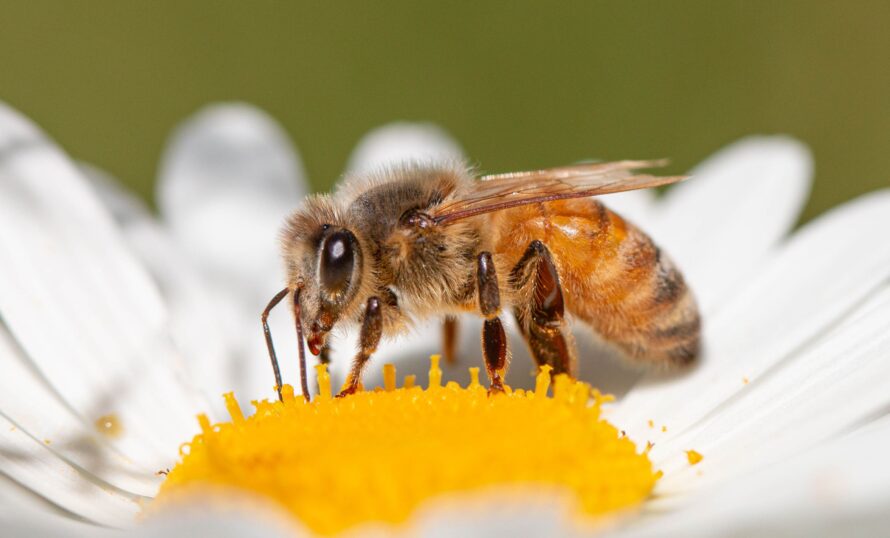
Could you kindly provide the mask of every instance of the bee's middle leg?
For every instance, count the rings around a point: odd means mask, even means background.
[[[487,252],[481,252],[477,258],[477,286],[480,311],[485,318],[482,333],[482,347],[486,369],[490,382],[489,392],[500,392],[504,390],[502,376],[506,374],[507,362],[507,353],[506,336],[501,322],[498,316],[500,309],[500,300],[497,276],[491,254]]]
[[[360,385],[363,368],[376,350],[382,336],[383,324],[382,308],[380,298],[372,297],[367,301],[359,336],[359,350],[355,357],[345,385],[338,395],[340,397],[356,392]]]
[[[526,294],[529,298],[529,305],[514,308],[514,314],[532,355],[539,366],[551,365],[553,375],[564,373],[575,376],[575,345],[565,321],[565,304],[559,276],[549,251],[543,242],[536,240],[531,242],[525,253],[510,274],[510,283],[516,290],[521,290],[526,286],[530,287]]]

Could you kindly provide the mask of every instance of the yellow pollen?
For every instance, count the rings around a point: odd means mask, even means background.
[[[703,455],[694,450],[686,450],[687,459],[690,465],[695,465],[703,460]]]
[[[550,368],[544,367],[537,376],[534,391],[512,390],[490,397],[486,388],[479,383],[479,368],[470,368],[471,381],[466,389],[451,381],[443,386],[437,356],[433,356],[427,390],[414,386],[413,376],[406,376],[405,386],[397,389],[395,366],[384,366],[384,389],[363,391],[341,398],[332,398],[330,377],[323,365],[317,367],[320,394],[310,402],[294,397],[293,387],[282,386],[283,402],[253,401],[255,413],[246,419],[232,393],[223,395],[232,420],[212,426],[206,415],[197,416],[201,432],[180,448],[181,461],[166,477],[151,511],[193,494],[208,496],[219,490],[237,488],[259,494],[281,505],[316,533],[333,534],[366,522],[402,523],[426,501],[443,495],[514,486],[524,491],[529,487],[554,486],[573,494],[580,514],[593,516],[631,507],[645,500],[661,475],[628,438],[600,417],[601,404],[610,398],[564,375],[555,376],[550,398]]]
[[[119,418],[114,414],[109,414],[100,417],[95,421],[94,426],[98,432],[108,437],[113,438],[119,437],[123,432],[123,427]]]

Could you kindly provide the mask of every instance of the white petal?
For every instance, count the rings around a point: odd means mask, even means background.
[[[88,476],[62,460],[38,439],[31,437],[17,425],[0,415],[0,445],[3,449],[3,472],[12,479],[63,509],[86,519],[105,525],[121,525],[131,521],[139,509],[140,497],[113,488],[100,480]]]
[[[869,299],[866,304],[837,327],[755,383],[712,415],[680,436],[657,444],[651,455],[667,473],[661,486],[667,490],[700,487],[702,483],[726,479],[794,456],[886,411],[890,406],[890,395],[885,382],[890,376],[890,363],[886,359],[890,354],[890,286]],[[692,447],[710,456],[693,469],[682,461],[682,447]],[[692,477],[693,472],[704,471],[704,478]]]
[[[660,210],[651,234],[678,264],[694,291],[704,312],[709,314],[741,289],[756,271],[772,248],[782,239],[795,223],[809,192],[812,170],[812,160],[807,148],[795,140],[785,137],[756,137],[744,139],[720,151],[691,172],[692,178],[672,188],[658,205]]]
[[[619,406],[613,418],[634,438],[645,438],[647,418],[666,425],[672,434],[680,433],[744,389],[743,377],[755,382],[758,377],[782,362],[835,323],[880,285],[890,274],[890,245],[884,239],[885,230],[890,229],[890,191],[880,191],[844,205],[803,228],[763,269],[762,273],[734,300],[713,317],[704,319],[705,353],[698,367],[679,379],[658,383],[658,376],[651,375],[648,382],[636,387]]]
[[[240,349],[245,335],[260,332],[256,317],[251,315],[249,324],[244,323],[240,300],[223,291],[214,290],[163,226],[151,214],[145,204],[124,189],[105,172],[93,166],[81,164],[81,168],[99,197],[111,211],[129,247],[144,264],[163,296],[169,316],[169,329],[178,349],[182,352],[189,376],[214,406],[215,410],[226,417],[221,393],[234,390],[241,394],[249,394],[240,374],[244,360]],[[269,386],[267,371],[263,369],[264,379]]]
[[[370,171],[385,165],[408,161],[454,161],[463,159],[463,152],[460,146],[442,129],[434,124],[420,123],[396,122],[377,128],[368,133],[361,139],[348,160],[348,171],[358,173]]]
[[[0,325],[0,413],[30,436],[50,443],[38,450],[41,457],[55,457],[63,459],[106,482],[125,490],[143,495],[154,495],[159,481],[153,476],[154,470],[140,467],[113,449],[104,437],[100,436],[92,424],[87,424],[68,407],[63,402],[15,346],[6,329]],[[0,439],[0,454],[8,455],[10,451]]]
[[[862,536],[881,535],[890,523],[887,508],[890,504],[890,468],[886,461],[886,448],[890,440],[890,421],[883,421],[877,427],[818,446],[799,457],[780,465],[769,466],[752,475],[729,481],[719,486],[703,489],[685,500],[681,509],[665,514],[655,514],[616,535],[621,536],[718,536],[754,535],[785,536],[848,536],[860,532]]]
[[[124,534],[119,531],[76,520],[66,516],[42,511],[28,510],[24,511],[11,511],[4,513],[0,513],[0,526],[3,530],[4,536],[36,538],[54,538],[62,536],[76,538],[118,538]]]
[[[152,468],[175,457],[175,447],[195,429],[191,417],[199,403],[176,372],[182,372],[164,334],[165,313],[154,285],[126,249],[111,220],[67,158],[29,122],[4,105],[0,108],[0,312],[11,333],[53,388],[88,423],[105,414],[117,413],[127,433],[112,443],[131,459]]]
[[[188,506],[157,515],[152,515],[141,521],[136,526],[128,525],[122,529],[111,529],[77,521],[60,515],[30,511],[22,513],[0,513],[0,526],[4,531],[4,536],[52,537],[63,536],[72,536],[88,538],[171,538],[200,536],[229,537],[260,537],[267,538],[303,536],[311,536],[307,530],[292,520],[286,518],[277,511],[264,507],[260,510],[250,510],[242,504],[233,504],[224,508],[217,506]],[[242,501],[236,497],[232,503]]]
[[[278,246],[278,234],[288,213],[294,209],[305,192],[304,176],[301,163],[285,133],[272,119],[258,109],[242,104],[226,104],[205,108],[177,129],[163,157],[158,187],[158,202],[163,216],[184,248],[194,259],[205,275],[230,293],[242,293],[253,312],[259,312],[283,281]]]

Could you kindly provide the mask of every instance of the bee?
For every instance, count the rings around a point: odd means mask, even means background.
[[[280,399],[281,377],[267,321],[270,310],[290,294],[297,334],[303,396],[308,398],[303,332],[311,354],[324,356],[330,331],[340,324],[351,323],[360,326],[358,348],[341,396],[358,390],[364,368],[383,337],[402,334],[414,320],[445,316],[445,353],[454,353],[455,315],[472,311],[484,318],[480,343],[491,392],[502,391],[509,358],[501,314],[510,310],[537,364],[552,366],[552,373],[575,375],[577,356],[568,317],[582,322],[631,361],[667,367],[687,365],[697,357],[700,344],[700,318],[695,298],[672,261],[644,232],[603,205],[595,196],[674,183],[684,177],[660,177],[636,172],[664,164],[656,161],[619,161],[477,177],[461,163],[406,164],[348,178],[333,194],[312,195],[288,218],[280,237],[288,285],[271,299],[261,318]]]

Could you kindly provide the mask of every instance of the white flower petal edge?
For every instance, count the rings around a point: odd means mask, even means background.
[[[812,159],[806,147],[796,140],[782,136],[744,138],[719,151],[691,171],[689,180],[673,187],[656,206],[656,212],[650,220],[654,238],[677,263],[696,295],[703,313],[707,317],[738,292],[759,270],[761,264],[794,224],[809,194],[812,172]]]
[[[890,223],[890,191],[879,191],[839,207],[801,229],[763,268],[762,272],[733,300],[716,315],[704,321],[705,353],[696,369],[668,383],[658,383],[656,374],[648,376],[648,381],[638,386],[620,403],[613,418],[633,436],[647,436],[646,422],[650,419],[668,426],[667,438],[683,432],[744,389],[743,378],[754,381],[836,323],[878,287],[890,274],[890,245],[882,238]]]
[[[165,313],[155,287],[127,251],[107,212],[96,200],[73,164],[30,123],[7,106],[0,104],[0,220],[0,312],[11,334],[49,384],[88,425],[103,414],[114,413],[122,420],[126,434],[109,442],[134,462],[150,469],[172,459],[169,450],[194,430],[190,417],[201,401],[185,381],[179,358],[163,338]],[[0,395],[0,409],[4,399],[24,397],[17,393]]]
[[[182,124],[173,136],[163,157],[158,183],[158,200],[162,215],[180,242],[208,276],[218,278],[221,285],[237,287],[251,300],[263,302],[276,291],[272,276],[280,273],[278,233],[286,216],[299,202],[306,190],[302,165],[288,137],[273,119],[258,109],[244,104],[223,104],[207,107]]]

